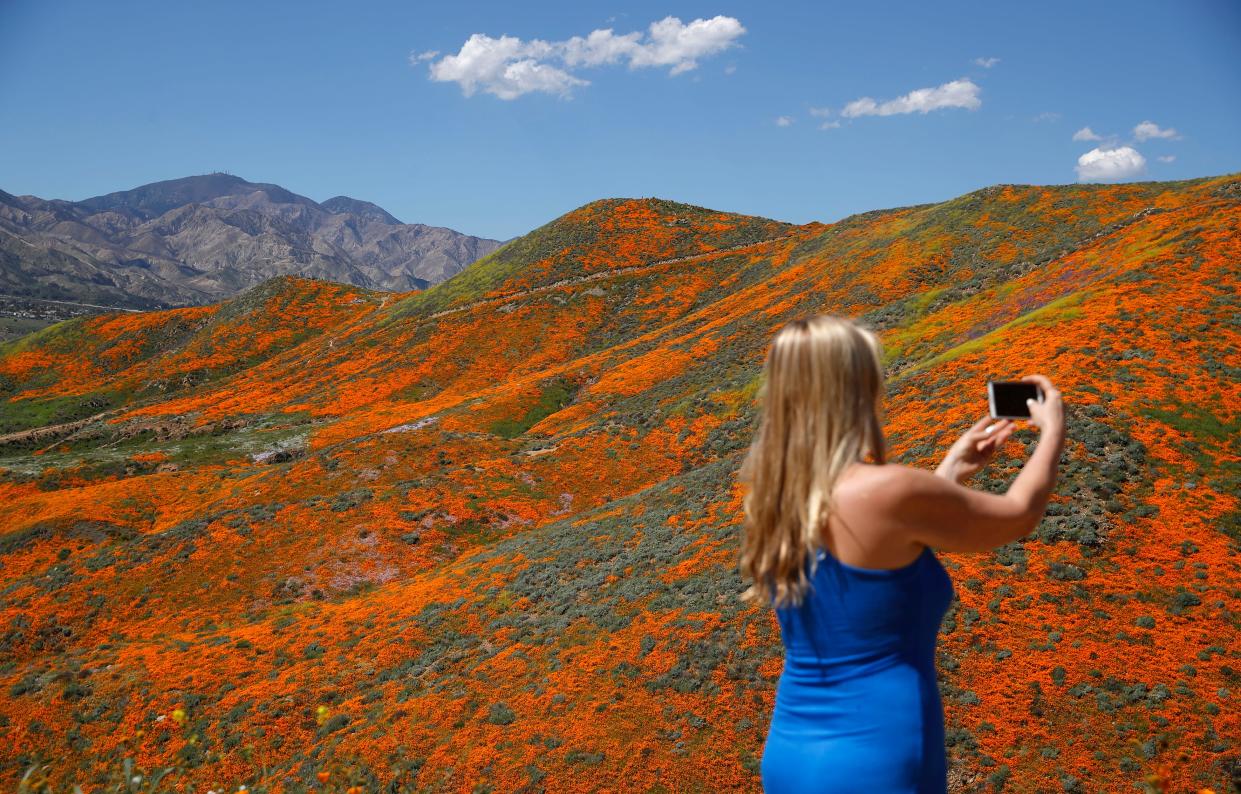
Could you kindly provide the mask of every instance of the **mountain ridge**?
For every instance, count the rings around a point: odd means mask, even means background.
[[[442,280],[501,245],[500,241],[470,236],[442,227],[402,223],[377,205],[338,195],[324,205],[270,183],[253,183],[233,175],[217,173],[163,181],[74,202],[0,193],[0,291],[10,296],[110,304],[143,309],[181,305],[198,305],[229,296],[274,274],[293,273],[391,291],[421,289]]]

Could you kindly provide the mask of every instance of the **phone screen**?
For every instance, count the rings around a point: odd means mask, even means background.
[[[1030,418],[1031,414],[1026,403],[1027,399],[1040,400],[1040,391],[1036,383],[1021,381],[1009,381],[1005,382],[988,382],[992,418]]]

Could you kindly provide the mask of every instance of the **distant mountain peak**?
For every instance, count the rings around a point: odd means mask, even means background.
[[[393,225],[400,225],[402,222],[376,204],[342,195],[337,196],[320,203],[323,209],[333,214],[351,213],[366,218]]]
[[[78,206],[90,212],[115,211],[147,219],[157,217],[175,208],[189,204],[204,204],[223,197],[264,192],[272,202],[311,204],[315,203],[277,185],[264,183],[252,183],[242,178],[222,172],[217,172],[145,184],[128,190],[114,192],[77,202]]]

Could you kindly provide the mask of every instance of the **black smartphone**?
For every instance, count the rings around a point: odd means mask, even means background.
[[[991,418],[1027,419],[1032,417],[1026,402],[1027,399],[1033,399],[1039,402],[1043,402],[1043,393],[1037,383],[1024,381],[987,381]]]

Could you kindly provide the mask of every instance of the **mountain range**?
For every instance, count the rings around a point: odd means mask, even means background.
[[[319,203],[273,184],[253,183],[229,174],[219,173],[165,181],[75,202],[0,193],[0,295],[142,309],[204,304],[226,298],[278,275],[299,275],[383,290],[404,291],[424,288],[447,278],[501,245],[499,241],[469,236],[446,228],[403,223],[375,204],[341,196]]]
[[[936,655],[952,791],[1225,791],[1241,773],[1241,647],[1241,357],[1238,352],[1241,173],[1181,181],[1093,185],[993,185],[947,201],[868,212],[831,223],[796,225],[655,199],[601,199],[551,221],[426,290],[398,293],[285,275],[209,305],[68,319],[0,347],[0,784],[15,788],[31,766],[56,790],[125,788],[170,768],[172,785],[220,791],[708,791],[760,791],[759,764],[783,661],[780,627],[772,610],[739,601],[740,463],[754,434],[763,360],[772,335],[788,321],[823,311],[856,318],[880,334],[885,368],[884,427],[892,462],[933,469],[963,431],[987,413],[986,382],[1043,372],[1063,393],[1068,435],[1047,514],[1029,535],[986,554],[936,553],[955,583]],[[1023,424],[971,486],[1004,491],[1034,448],[1038,431]],[[210,205],[179,196],[125,212],[164,218]]]

